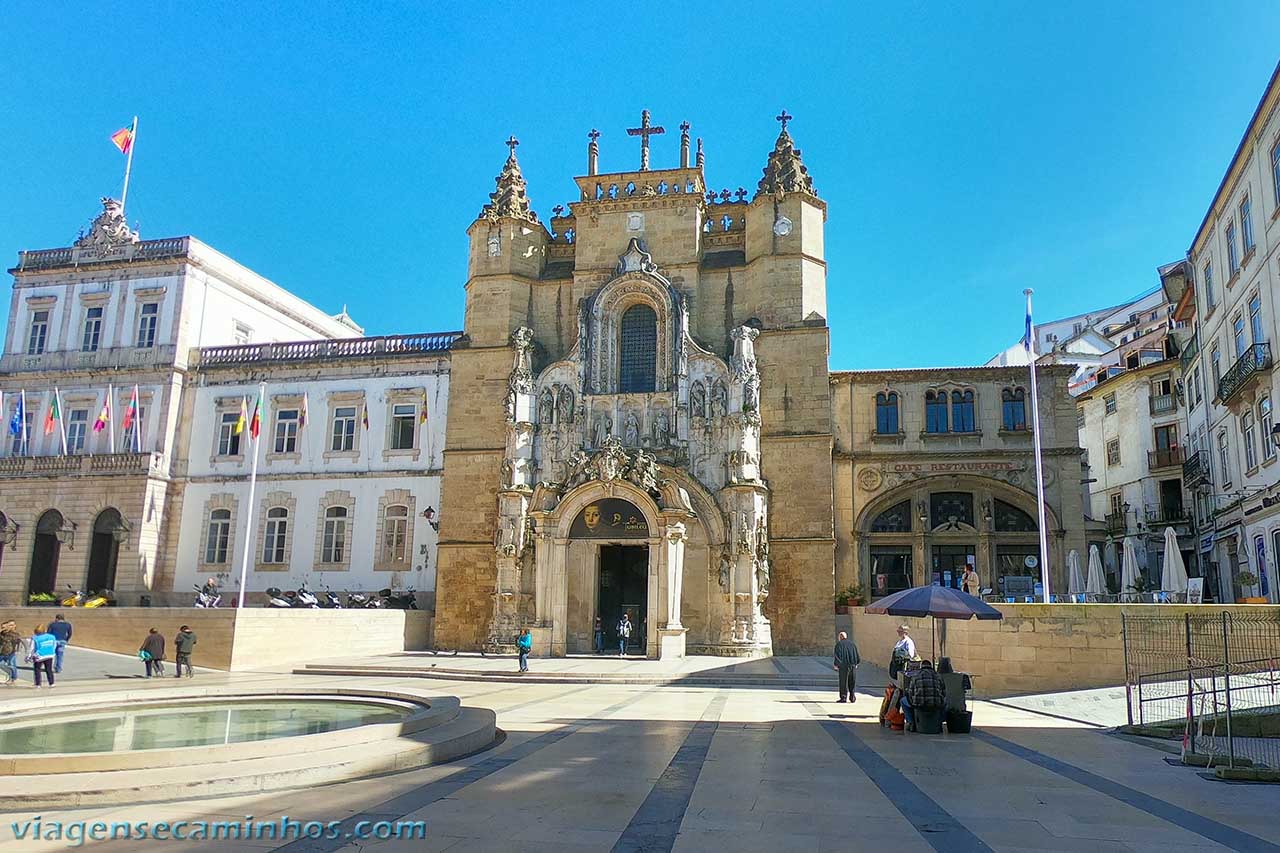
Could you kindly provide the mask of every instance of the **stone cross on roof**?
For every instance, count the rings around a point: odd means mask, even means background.
[[[506,142],[509,148],[511,155],[514,155],[515,148],[520,144],[518,139],[512,134]]]
[[[782,128],[785,132],[787,124],[794,116],[787,113],[784,108],[779,115],[774,118],[781,123]]]
[[[641,127],[627,129],[628,135],[642,137],[640,171],[649,171],[649,136],[663,134],[666,130],[661,126],[650,126],[650,113],[646,108],[642,113]]]

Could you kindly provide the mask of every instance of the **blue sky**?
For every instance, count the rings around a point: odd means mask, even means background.
[[[11,267],[19,250],[69,245],[105,194],[118,194],[124,160],[107,139],[135,113],[141,117],[128,214],[146,239],[190,233],[329,311],[348,308],[371,335],[461,327],[467,229],[492,189],[511,132],[539,214],[573,198],[572,176],[585,171],[586,131],[600,128],[603,171],[634,167],[638,145],[624,134],[646,107],[669,132],[654,141],[654,167],[676,163],[680,120],[705,139],[709,185],[753,190],[775,135],[780,107],[797,116],[790,126],[829,211],[826,234],[833,370],[980,363],[1022,334],[1021,289],[1035,287],[1038,321],[1108,305],[1156,285],[1155,266],[1183,256],[1280,54],[1280,5],[1269,3],[997,3],[803,4],[703,2],[645,6],[610,14],[616,4],[377,4],[247,4],[200,10],[188,3],[77,12],[52,4],[7,4],[0,33],[0,99],[7,141],[0,177],[0,260]]]

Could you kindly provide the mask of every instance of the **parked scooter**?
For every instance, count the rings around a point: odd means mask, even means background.
[[[293,607],[292,603],[278,587],[271,587],[266,590],[268,602],[265,606],[269,608],[286,609]]]
[[[411,588],[405,591],[397,593],[390,588],[385,588],[379,591],[379,595],[385,607],[396,609],[417,610],[416,592]]]
[[[195,608],[218,608],[222,599],[220,594],[216,593],[211,595],[203,591],[203,588],[198,585],[192,585],[197,592],[197,597],[194,604]]]
[[[327,609],[342,609],[343,606],[338,595],[330,589],[326,587],[324,593],[324,600],[320,606]]]
[[[353,593],[348,590],[346,595],[348,596],[347,607],[352,608],[374,609],[384,607],[385,603],[381,598],[361,593]]]
[[[311,609],[318,609],[320,605],[316,595],[310,591],[305,583],[302,583],[292,598],[295,607]]]
[[[115,595],[109,590],[102,590],[98,592],[90,593],[76,590],[73,586],[66,585],[70,594],[60,601],[62,607],[96,608],[112,604]]]

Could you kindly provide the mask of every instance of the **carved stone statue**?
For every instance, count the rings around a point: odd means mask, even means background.
[[[738,512],[738,528],[737,551],[740,554],[754,553],[754,549],[752,541],[752,529],[749,523],[747,513],[745,512]]]
[[[558,399],[559,419],[561,424],[571,424],[573,421],[575,400],[574,393],[569,387],[560,387],[558,395]]]
[[[596,423],[594,438],[594,445],[598,448],[602,448],[611,436],[612,428],[611,418],[606,415],[598,419]]]
[[[665,410],[659,410],[654,418],[652,429],[653,446],[659,448],[665,447],[669,444],[670,434],[670,420]]]
[[[758,374],[752,373],[747,378],[744,385],[742,411],[748,413],[753,413],[759,410],[759,386],[760,382]]]
[[[627,472],[627,479],[635,485],[646,491],[656,491],[658,487],[658,469],[656,459],[653,455],[642,450],[638,451]]]
[[[618,479],[622,474],[627,462],[627,455],[623,449],[622,444],[618,439],[611,437],[604,442],[603,447],[592,460],[595,476],[599,479],[606,482]]]
[[[766,520],[762,517],[757,521],[756,534],[756,544],[755,567],[757,584],[761,597],[768,595],[770,575],[769,544]]]
[[[711,413],[711,417],[716,418],[724,417],[728,412],[727,391],[725,386],[721,381],[717,380],[712,388],[710,405]]]
[[[112,249],[138,242],[139,238],[137,233],[129,229],[119,201],[108,197],[102,197],[103,210],[92,222],[89,232],[78,239],[75,244],[75,248],[94,250],[105,253]]]
[[[553,422],[555,407],[555,401],[551,389],[544,389],[540,395],[539,410],[539,422],[545,426],[550,426]]]
[[[592,457],[580,448],[571,454],[567,463],[567,472],[564,483],[565,490],[572,489],[590,479],[589,466]]]
[[[499,555],[511,557],[516,555],[517,549],[517,524],[515,520],[510,518],[503,518],[496,535],[495,549]]]
[[[719,584],[723,591],[727,593],[730,589],[730,582],[732,567],[730,556],[729,547],[726,545],[721,549],[719,567]]]
[[[731,337],[734,343],[734,352],[731,365],[734,377],[738,381],[745,382],[750,375],[758,375],[754,350],[754,341],[759,335],[758,330],[748,326],[739,326],[731,331]]]
[[[626,446],[635,447],[640,445],[640,426],[639,421],[634,412],[628,412],[625,422],[624,442]]]
[[[515,473],[512,461],[504,458],[501,464],[501,482],[503,488],[511,488],[514,484],[514,477]]]
[[[707,413],[706,389],[704,385],[701,381],[696,381],[692,383],[689,398],[690,418],[705,418]]]

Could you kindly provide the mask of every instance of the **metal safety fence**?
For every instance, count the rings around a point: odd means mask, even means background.
[[[1214,763],[1280,769],[1280,612],[1269,610],[1239,615],[1224,611],[1212,615],[1122,616],[1126,692],[1129,724],[1182,735],[1184,753],[1208,756]]]

